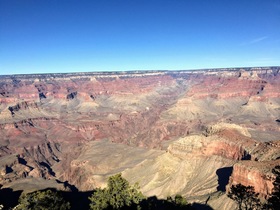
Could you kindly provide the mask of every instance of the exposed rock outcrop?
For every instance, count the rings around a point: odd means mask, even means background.
[[[211,69],[196,71],[164,71],[48,74],[0,76],[0,185],[21,186],[26,185],[28,180],[42,179],[50,183],[56,182],[72,184],[83,191],[98,186],[104,186],[109,175],[120,172],[132,182],[139,181],[142,189],[148,195],[156,195],[160,197],[181,193],[194,201],[205,201],[210,196],[209,202],[220,209],[222,205],[217,199],[226,200],[228,207],[234,205],[216,191],[225,191],[225,184],[242,183],[246,185],[254,185],[256,190],[264,196],[271,192],[271,168],[278,163],[280,131],[278,119],[280,119],[280,78],[279,67],[265,68],[219,69]],[[221,179],[225,174],[227,179]]]
[[[280,161],[278,160],[274,160],[276,161],[265,161],[261,162],[255,161],[244,161],[237,163],[233,166],[233,172],[230,178],[228,189],[231,185],[241,184],[245,186],[253,186],[256,192],[260,194],[260,196],[266,198],[270,193],[271,195],[274,185],[273,187],[273,182],[275,178],[273,174],[272,175],[272,170],[276,165],[280,165]]]
[[[275,178],[272,172],[272,170],[275,166],[280,165],[279,153],[279,149],[280,141],[275,141],[273,142],[257,143],[250,152],[251,160],[241,161],[233,165],[233,172],[230,178],[228,189],[229,189],[231,185],[241,184],[245,186],[253,186],[256,192],[260,194],[261,197],[266,198],[272,193],[273,187],[273,182]]]

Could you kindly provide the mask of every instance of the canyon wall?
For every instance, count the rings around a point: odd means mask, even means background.
[[[139,182],[143,191],[148,195],[166,196],[181,193],[194,201],[204,201],[211,195],[213,205],[220,206],[221,202],[214,201],[215,193],[220,191],[225,192],[225,188],[237,183],[253,186],[264,197],[271,193],[273,178],[271,171],[274,166],[279,164],[280,116],[280,67],[262,67],[264,68],[211,69],[192,71],[149,71],[57,74],[12,75],[0,76],[0,184],[4,186],[22,186],[23,180],[41,179],[61,183],[68,183],[69,190],[73,186],[81,190],[87,190],[104,185],[108,176],[121,171],[130,182]]]

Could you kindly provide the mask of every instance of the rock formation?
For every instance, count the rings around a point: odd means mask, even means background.
[[[192,201],[208,202],[212,206],[221,209],[226,209],[234,204],[223,194],[230,185],[238,183],[252,185],[264,197],[271,193],[273,178],[271,170],[275,165],[279,165],[280,137],[279,121],[280,117],[280,67],[268,67],[266,68],[216,69],[190,71],[157,71],[51,74],[17,75],[0,76],[0,186],[27,189],[40,188],[38,181],[36,187],[26,187],[34,180],[45,180],[49,185],[61,188],[61,184],[66,183],[81,190],[87,190],[105,185],[107,176],[120,172],[131,182],[139,182],[143,192],[148,195],[156,195],[160,197],[181,193]],[[43,186],[48,185],[41,181]]]

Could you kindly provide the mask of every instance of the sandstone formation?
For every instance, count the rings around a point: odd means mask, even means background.
[[[280,67],[265,68],[217,69],[190,71],[163,71],[50,74],[14,75],[0,76],[0,186],[18,189],[39,189],[47,185],[67,190],[74,187],[80,190],[90,190],[96,187],[103,187],[108,176],[121,172],[131,182],[139,182],[141,189],[145,194],[163,197],[180,193],[187,197],[189,201],[206,202],[214,208],[227,209],[235,204],[223,194],[230,185],[239,183],[252,186],[265,198],[271,191],[274,178],[270,170],[276,165],[280,165],[280,123]]]

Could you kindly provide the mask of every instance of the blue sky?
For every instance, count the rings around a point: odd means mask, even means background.
[[[280,0],[97,0],[0,0],[0,74],[68,72],[141,70],[168,70],[257,66],[280,66]]]

